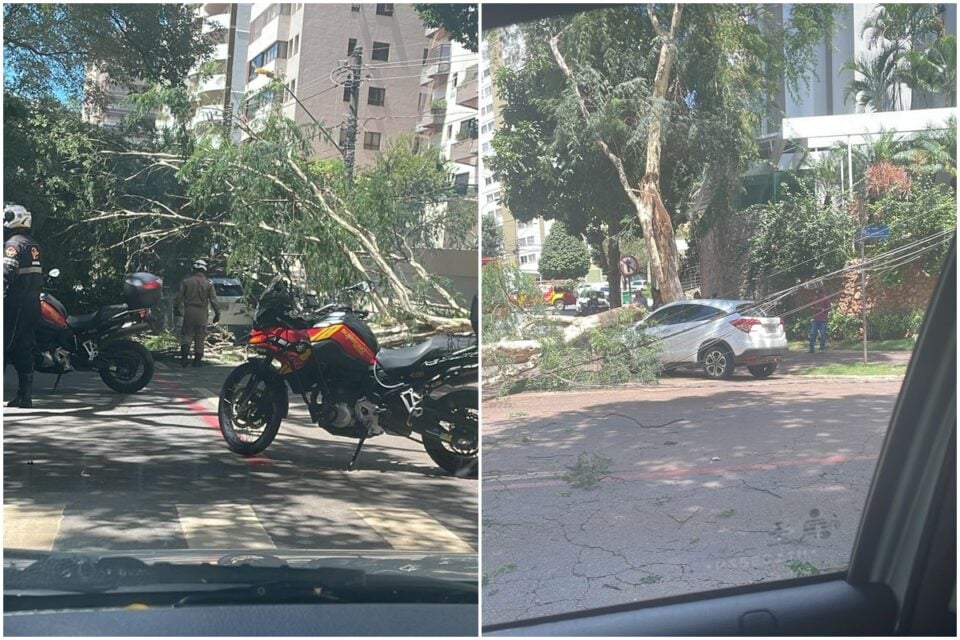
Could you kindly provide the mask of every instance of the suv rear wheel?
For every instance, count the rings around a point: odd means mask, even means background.
[[[702,352],[701,361],[704,371],[707,376],[714,379],[729,379],[733,374],[735,367],[733,354],[728,346],[722,344],[708,345]]]

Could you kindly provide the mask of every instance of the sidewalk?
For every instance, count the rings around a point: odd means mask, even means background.
[[[827,350],[823,352],[809,353],[805,351],[790,351],[783,359],[779,367],[780,373],[792,373],[798,370],[815,366],[837,364],[855,364],[863,362],[863,350],[831,350],[828,345]],[[912,355],[911,351],[868,351],[868,362],[874,364],[908,364]]]

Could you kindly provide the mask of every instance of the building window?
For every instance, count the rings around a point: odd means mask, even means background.
[[[457,194],[462,195],[466,195],[469,185],[470,172],[465,172],[455,175],[454,180],[454,189]]]
[[[296,92],[296,79],[292,79],[290,82],[290,92],[293,94],[297,93]]]
[[[368,93],[368,104],[376,106],[384,106],[385,102],[385,88],[370,87]]]
[[[354,12],[359,12],[361,7],[362,6],[358,3],[353,3],[351,6],[351,10]]]
[[[394,5],[391,3],[378,4],[376,6],[376,14],[386,16],[393,16],[394,10]]]
[[[458,77],[459,73],[455,72],[453,75],[452,80],[452,85],[455,89],[458,85]]]
[[[452,137],[453,133],[453,125],[448,123],[447,128],[447,137],[448,139]]]
[[[343,98],[343,102],[350,102],[352,98],[352,87],[348,85],[344,87]]]
[[[300,36],[301,35],[297,34],[294,39],[294,46],[293,55],[297,55],[299,52],[299,46]]]
[[[365,150],[380,150],[381,138],[381,134],[376,132],[364,132],[364,141],[363,145]]]
[[[483,90],[482,97],[487,98],[487,97],[491,97],[492,95],[493,90],[492,85],[488,85],[483,88]]]
[[[499,191],[495,191],[495,192],[487,194],[486,199],[487,204],[499,203]]]
[[[280,41],[272,43],[272,45],[252,59],[249,64],[248,75],[248,80],[252,80],[256,74],[255,72],[257,68],[262,67],[276,59],[284,59],[287,57],[288,45],[287,41]]]
[[[494,180],[492,176],[486,176],[485,179],[485,185],[488,186],[492,184]]]
[[[351,55],[356,47],[357,43],[357,38],[349,38],[348,40],[347,55]]]
[[[527,264],[532,261],[530,260],[531,256],[527,255],[522,255],[519,260],[520,264]]]
[[[485,79],[490,77],[491,76],[491,72],[490,68],[485,68],[483,71],[483,78]]]
[[[382,61],[389,61],[389,53],[390,45],[387,43],[378,42],[374,41],[373,43],[371,56],[373,60]]]
[[[485,134],[493,131],[495,127],[495,123],[492,121],[485,124],[481,126],[481,134]]]
[[[489,142],[485,142],[482,146],[482,153],[485,154],[489,154],[491,150],[491,146]]]
[[[426,64],[429,53],[429,49],[425,48],[423,50],[423,57],[422,64],[424,65]]]
[[[347,140],[347,126],[342,126],[339,130],[339,139],[338,143],[341,149],[345,148]]]
[[[481,111],[481,115],[483,116],[487,116],[488,115],[492,112],[493,108],[492,106],[484,106]]]
[[[275,3],[270,5],[267,9],[256,17],[250,24],[249,42],[252,42],[258,38],[265,26],[281,15],[290,15],[292,7],[289,3]]]

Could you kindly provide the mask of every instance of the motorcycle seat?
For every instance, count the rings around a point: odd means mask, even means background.
[[[124,311],[128,310],[128,305],[123,304],[117,305],[110,305],[102,307],[96,312],[85,314],[72,315],[67,317],[67,323],[69,327],[75,331],[82,331],[93,328],[100,322]]]
[[[419,344],[407,347],[387,349],[381,349],[377,355],[377,360],[381,367],[388,372],[401,374],[415,367],[426,360],[470,346],[473,342],[473,338],[468,336],[435,336]]]

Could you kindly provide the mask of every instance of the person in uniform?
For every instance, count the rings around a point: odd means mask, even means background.
[[[4,370],[9,360],[14,366],[18,374],[18,390],[15,397],[8,403],[7,407],[32,408],[32,389],[36,342],[35,332],[40,319],[40,295],[43,282],[40,245],[31,237],[32,214],[22,206],[11,203],[4,203],[4,232],[3,279],[4,295]]]
[[[194,367],[200,367],[204,351],[208,317],[208,305],[213,308],[214,313],[213,324],[219,323],[220,313],[213,284],[206,276],[207,266],[205,260],[199,259],[193,265],[194,274],[181,281],[177,304],[182,306],[183,321],[181,335],[181,366],[186,367],[188,363],[190,344],[194,345]]]

